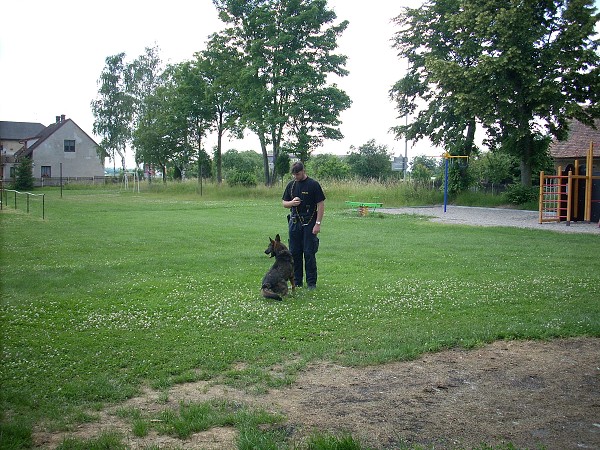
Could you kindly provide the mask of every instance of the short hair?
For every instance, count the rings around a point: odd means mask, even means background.
[[[304,166],[302,162],[297,162],[293,164],[291,169],[291,173],[294,174],[298,173],[304,170]]]

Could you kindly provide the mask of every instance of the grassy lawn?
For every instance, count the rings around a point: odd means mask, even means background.
[[[257,192],[184,194],[155,192],[132,193],[115,190],[66,190],[62,199],[58,190],[46,190],[44,221],[36,202],[29,213],[6,208],[0,215],[1,247],[1,319],[2,364],[0,369],[3,447],[10,448],[7,437],[16,436],[11,447],[28,446],[28,436],[36,423],[57,431],[94,418],[93,411],[136,395],[144,384],[162,390],[176,383],[211,378],[256,392],[292,383],[297,372],[309,362],[320,358],[354,366],[415,358],[422,353],[457,346],[472,347],[499,339],[543,339],[568,336],[600,336],[600,241],[596,235],[561,234],[550,231],[443,225],[419,217],[378,215],[359,217],[345,208],[348,192],[329,190],[319,254],[319,285],[316,291],[301,290],[281,303],[260,298],[260,281],[272,262],[263,253],[270,235],[288,236],[280,188]],[[268,370],[275,365],[286,367],[284,376],[275,376]]]

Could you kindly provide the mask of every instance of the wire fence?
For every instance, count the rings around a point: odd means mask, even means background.
[[[27,213],[30,213],[34,208],[37,209],[41,208],[42,219],[45,220],[45,194],[36,194],[29,192],[25,192],[9,189],[2,189],[0,192],[0,210],[12,207],[16,210],[20,208],[25,208]],[[41,205],[34,200],[41,199]]]

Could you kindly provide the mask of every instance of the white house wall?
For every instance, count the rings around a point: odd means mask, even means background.
[[[60,177],[60,165],[62,162],[62,177],[99,177],[104,176],[104,165],[102,160],[98,156],[96,152],[96,145],[84,132],[71,121],[68,121],[40,144],[38,147],[33,150],[33,175],[36,179],[41,177],[41,170],[42,166],[51,166],[51,177]],[[64,140],[75,140],[75,152],[64,152]]]

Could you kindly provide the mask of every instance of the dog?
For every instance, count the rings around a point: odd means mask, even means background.
[[[294,272],[294,268],[292,255],[286,246],[281,242],[280,235],[277,233],[275,240],[269,238],[270,243],[264,253],[271,257],[275,257],[275,262],[263,278],[261,292],[264,297],[278,300],[282,300],[288,293],[288,281],[290,281],[293,293],[295,291]]]

